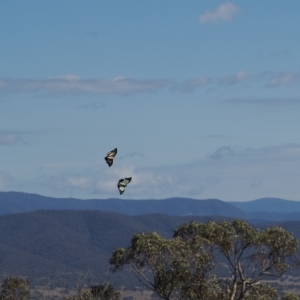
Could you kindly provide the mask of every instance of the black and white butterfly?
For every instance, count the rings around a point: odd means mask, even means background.
[[[117,186],[120,193],[120,195],[124,193],[126,187],[131,181],[132,177],[130,177],[128,178],[120,179]]]
[[[117,153],[117,148],[114,149],[107,153],[107,156],[104,158],[109,167],[111,167],[113,163],[113,159],[114,159]]]

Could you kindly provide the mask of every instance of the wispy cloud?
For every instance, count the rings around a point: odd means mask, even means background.
[[[1,172],[0,170],[0,190],[2,191],[6,190],[13,181],[12,176],[6,172]]]
[[[259,158],[268,161],[272,161],[275,157],[283,159],[283,158],[287,160],[295,158],[300,159],[300,145],[293,143],[288,144],[277,146],[261,148],[237,148],[235,149],[229,146],[223,146],[219,148],[211,154],[210,153],[209,158],[214,159],[224,159],[229,157],[236,158],[244,158],[253,159],[253,158],[257,159]]]
[[[91,188],[95,185],[95,179],[94,179],[90,176],[83,175],[79,174],[75,171],[73,175],[71,171],[69,171],[69,174],[63,174],[65,173],[50,176],[44,175],[38,178],[37,179],[38,185],[41,187],[54,191],[64,192],[64,191],[68,192],[71,190],[85,190]]]
[[[173,90],[178,90],[184,92],[193,92],[198,88],[209,85],[212,82],[210,78],[204,76],[199,78],[187,80],[181,83],[174,83],[171,88]]]
[[[22,141],[21,136],[13,132],[1,131],[0,132],[0,146],[8,146],[17,144],[21,142]]]
[[[277,51],[273,51],[265,53],[261,52],[258,52],[256,56],[257,56],[258,60],[259,59],[265,60],[271,58],[269,59],[275,58],[287,56],[289,55],[289,50],[285,48],[284,49]]]
[[[219,82],[220,84],[231,85],[232,85],[246,81],[249,77],[250,76],[248,72],[244,71],[240,71],[236,74],[227,76],[220,79]]]
[[[46,79],[35,80],[31,79],[0,79],[0,94],[27,93],[33,93],[42,92],[58,94],[114,94],[125,95],[154,92],[168,87],[172,90],[175,90],[183,92],[193,92],[198,88],[209,85],[212,81],[209,77],[204,76],[197,78],[186,80],[180,83],[175,82],[173,79],[169,79],[143,80],[125,77],[116,77],[112,79],[83,79],[75,75],[70,74],[65,76],[50,77]],[[94,102],[92,102],[79,107],[83,109],[95,109],[104,108],[104,105]]]
[[[248,72],[244,70],[242,70],[237,73],[232,75],[229,75],[219,79],[218,84],[230,85],[234,85],[240,83],[242,83],[250,79],[255,79],[257,83],[261,83],[268,87],[291,86],[300,85],[300,71],[296,72],[286,71],[281,72],[269,71],[260,72],[260,73],[252,75]]]
[[[64,76],[59,76],[41,80],[25,79],[0,79],[0,93],[6,94],[11,93],[33,93],[43,91],[50,93],[55,93],[80,94],[84,93],[99,94],[118,94],[125,95],[130,94],[151,92],[159,90],[170,85],[171,80],[167,79],[153,80],[141,80],[125,77],[116,77],[112,79],[83,79],[75,75],[68,75]]]
[[[118,158],[119,159],[121,160],[125,158],[125,159],[130,158],[142,160],[140,159],[146,159],[146,157],[143,153],[135,151],[135,152],[128,153],[123,155]]]
[[[212,11],[207,11],[201,15],[200,14],[199,21],[202,24],[204,24],[212,22],[217,22],[224,21],[224,22],[232,20],[235,16],[241,12],[241,9],[235,5],[229,2],[228,2],[221,4],[216,10]]]
[[[268,84],[268,86],[272,87],[283,86],[289,86],[296,85],[300,84],[300,71],[298,72],[282,72],[278,74],[274,75],[271,75]]]
[[[227,146],[224,146],[217,149],[217,150],[210,155],[208,156],[212,159],[222,159],[235,156],[235,152],[231,147]]]
[[[247,104],[254,105],[273,106],[282,106],[299,105],[300,103],[300,98],[264,98],[258,99],[238,98],[230,98],[232,99],[228,99],[224,100],[224,102],[234,104]]]
[[[89,178],[80,176],[82,177],[68,177],[65,182],[66,186],[70,187],[81,188],[85,188],[90,187],[90,182]]]

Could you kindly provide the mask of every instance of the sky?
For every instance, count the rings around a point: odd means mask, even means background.
[[[245,201],[266,197],[300,200],[300,38],[300,0],[280,1],[238,1],[193,0],[137,1],[127,0],[97,1],[62,0],[38,1],[9,0],[0,2],[0,191],[18,191],[54,197],[71,197],[83,199],[162,199],[170,197],[187,197],[197,199],[218,199],[226,201]],[[120,196],[117,189],[118,180],[125,177],[133,177],[124,194]],[[117,147],[118,151],[112,167],[108,167],[104,159],[106,153]]]

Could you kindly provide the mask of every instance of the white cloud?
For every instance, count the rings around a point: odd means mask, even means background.
[[[214,11],[207,11],[201,15],[200,14],[199,21],[199,22],[203,24],[213,22],[225,21],[229,21],[231,20],[241,11],[240,8],[229,2],[227,2],[222,4]]]
[[[224,84],[231,85],[239,83],[246,81],[249,77],[249,73],[245,71],[240,71],[236,74],[227,76],[223,78],[219,81],[219,83]]]
[[[51,93],[58,93],[79,94],[83,93],[106,94],[121,94],[125,95],[127,94],[142,93],[156,91],[170,85],[171,80],[167,79],[155,80],[141,80],[125,77],[118,77],[111,79],[83,79],[75,75],[68,74],[70,75],[52,77],[42,80],[20,79],[0,79],[0,93],[33,93],[43,91]]]

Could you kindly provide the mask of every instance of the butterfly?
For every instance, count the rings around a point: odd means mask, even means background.
[[[120,194],[120,195],[124,193],[126,187],[131,181],[132,177],[127,178],[121,179],[120,179],[117,186],[119,190]]]
[[[117,148],[114,149],[107,153],[107,156],[104,158],[109,167],[111,167],[113,163],[113,159],[114,159],[117,153]]]

